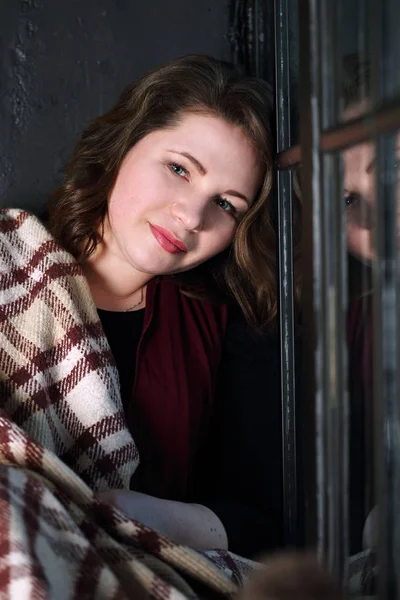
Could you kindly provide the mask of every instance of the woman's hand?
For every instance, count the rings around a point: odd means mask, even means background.
[[[166,535],[168,519],[167,501],[134,491],[120,490],[115,489],[97,494],[98,499],[113,505],[131,519],[137,520],[141,523]]]
[[[99,500],[110,503],[120,510],[130,519],[134,519],[166,536],[176,542],[199,550],[214,549],[212,548],[224,549],[228,548],[227,536],[223,525],[217,516],[205,506],[161,499],[134,491],[111,490],[97,494]]]

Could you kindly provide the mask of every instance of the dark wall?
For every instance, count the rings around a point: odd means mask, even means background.
[[[0,206],[19,206],[38,212],[43,206],[49,193],[57,184],[63,166],[83,125],[91,118],[107,110],[116,100],[124,86],[147,69],[174,57],[191,52],[208,53],[224,59],[230,59],[228,36],[229,22],[228,0],[150,0],[146,2],[135,0],[3,0],[0,4]]]

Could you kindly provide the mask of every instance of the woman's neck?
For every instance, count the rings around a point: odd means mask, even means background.
[[[127,263],[120,262],[122,261],[111,253],[106,251],[99,245],[94,252],[82,265],[82,269],[89,285],[92,296],[97,308],[113,311],[138,310],[144,307],[146,302],[146,285],[152,279],[151,275],[139,272]]]

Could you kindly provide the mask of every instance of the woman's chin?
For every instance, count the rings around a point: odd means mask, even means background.
[[[375,257],[374,253],[370,252],[371,253],[358,253],[352,252],[353,256],[361,263],[365,266],[370,267],[372,266],[373,261]]]

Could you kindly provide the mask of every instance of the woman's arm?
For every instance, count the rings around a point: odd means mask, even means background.
[[[209,550],[213,548],[227,549],[228,543],[225,529],[220,520],[214,512],[205,506],[170,500],[166,500],[138,492],[125,490],[113,490],[98,494],[98,498],[115,506],[127,515],[130,519],[134,519],[168,537],[175,542],[199,550]]]
[[[166,536],[172,540],[183,545],[189,546],[197,550],[217,549],[227,549],[227,535],[221,521],[212,510],[204,506],[162,499],[133,491],[112,490],[98,494],[99,499],[113,504],[130,518],[134,519]]]

